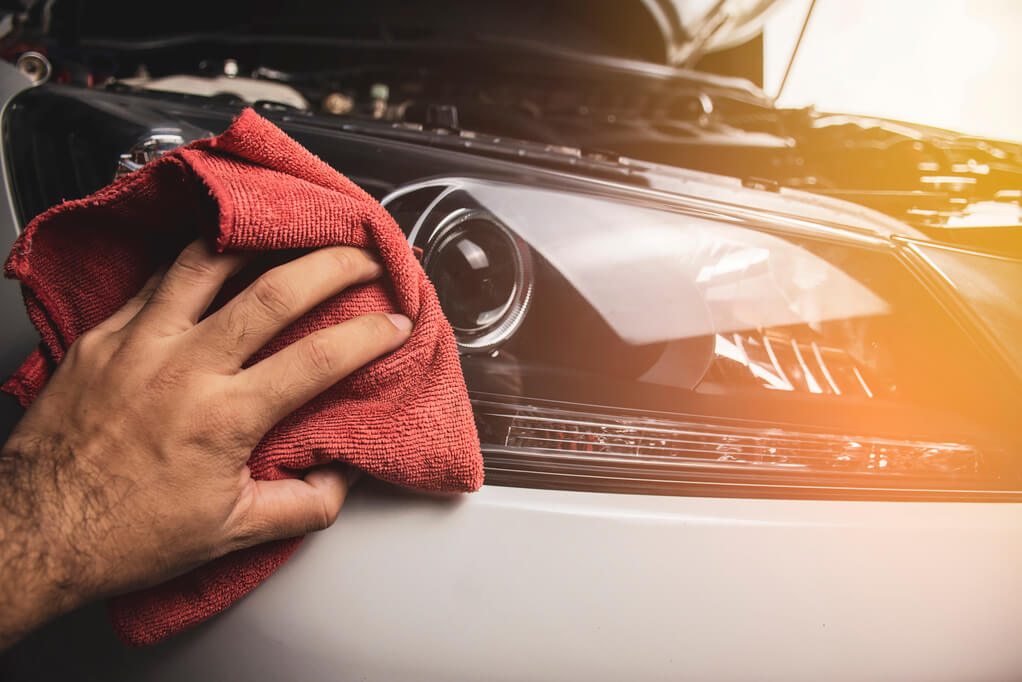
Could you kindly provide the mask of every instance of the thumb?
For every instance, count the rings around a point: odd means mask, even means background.
[[[252,496],[243,514],[239,517],[232,534],[237,548],[246,547],[274,540],[297,536],[327,528],[336,520],[357,470],[347,468],[337,464],[332,464],[310,470],[303,479],[287,479],[271,481],[254,481]]]

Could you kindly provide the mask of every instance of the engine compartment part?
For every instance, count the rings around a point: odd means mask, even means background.
[[[263,101],[272,102],[304,111],[310,105],[300,93],[288,85],[264,79],[255,79],[224,74],[210,77],[182,75],[153,78],[144,76],[119,80],[120,84],[139,89],[161,91],[212,97],[232,97],[253,104]]]
[[[45,83],[49,78],[52,72],[52,67],[48,59],[43,54],[30,50],[20,54],[17,59],[15,67],[35,84]]]

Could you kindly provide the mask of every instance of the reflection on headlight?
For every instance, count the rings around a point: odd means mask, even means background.
[[[473,181],[470,194],[545,257],[625,341],[637,345],[737,331],[806,323],[814,326],[827,321],[886,314],[890,310],[886,301],[840,268],[798,244],[778,236],[702,216],[686,215],[622,202],[604,201],[569,193]]]
[[[740,383],[745,377],[735,375],[739,366],[766,388],[787,391],[805,391],[810,393],[840,395],[858,395],[873,398],[874,394],[860,369],[848,353],[839,348],[823,346],[815,341],[801,342],[776,330],[767,333],[716,335],[714,350],[717,361],[710,368],[710,381]]]

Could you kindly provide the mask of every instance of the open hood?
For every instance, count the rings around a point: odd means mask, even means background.
[[[691,67],[702,56],[709,52],[736,46],[749,40],[762,30],[763,25],[771,9],[785,0],[771,0],[640,0],[663,33],[665,50],[664,62],[676,66]]]

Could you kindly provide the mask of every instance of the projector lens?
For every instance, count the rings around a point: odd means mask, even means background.
[[[491,350],[511,336],[523,317],[531,294],[531,261],[525,244],[490,215],[481,211],[458,211],[440,223],[425,251],[423,267],[436,289],[441,306],[452,326],[462,351]]]

